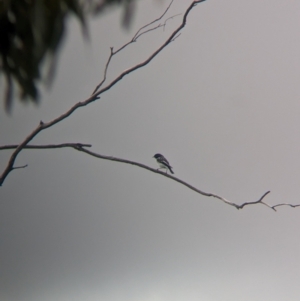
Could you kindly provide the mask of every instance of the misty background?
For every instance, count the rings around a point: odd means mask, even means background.
[[[214,301],[266,301],[299,300],[300,244],[298,231],[300,224],[300,209],[279,206],[276,212],[262,205],[248,206],[239,211],[215,199],[202,196],[171,180],[135,166],[97,159],[72,149],[23,150],[17,159],[16,166],[28,164],[28,168],[12,171],[0,189],[0,299],[4,301],[92,301],[96,300],[165,301],[193,300]],[[300,98],[300,20],[300,3],[295,1],[261,0],[247,1],[242,0],[212,1],[208,0],[194,8],[181,35],[146,66],[125,77],[97,101],[79,110],[60,123],[40,133],[31,143],[38,144],[73,142],[90,143],[93,151],[139,162],[154,167],[158,166],[152,156],[158,152],[164,154],[174,168],[175,176],[206,192],[212,192],[238,203],[258,200],[263,193],[272,190],[265,200],[268,204],[288,203],[299,204],[300,164],[299,160]],[[42,103],[38,106],[14,103],[12,117],[0,110],[0,145],[19,143],[42,121],[47,122],[67,111],[72,105],[87,98],[101,80],[111,46],[118,48],[128,41],[140,27],[161,15],[169,2],[144,0],[138,3],[131,29],[127,32],[120,24],[121,9],[116,9],[97,19],[91,19],[89,24],[91,41],[87,43],[82,37],[80,25],[72,18],[68,25],[68,32],[60,54],[57,74],[51,91],[44,89]],[[145,35],[113,58],[108,74],[108,82],[124,70],[144,60],[157,49],[181,22],[182,15],[167,22],[167,27]],[[191,1],[176,1],[167,16],[184,13]],[[11,151],[0,151],[0,168],[4,170]],[[1,78],[0,89],[5,87]]]

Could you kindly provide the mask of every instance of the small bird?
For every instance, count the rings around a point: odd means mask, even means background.
[[[153,158],[155,158],[160,167],[159,169],[158,167],[158,171],[160,169],[166,169],[166,173],[169,169],[171,173],[174,174],[174,173],[171,166],[170,165],[167,159],[162,155],[158,153],[154,155]]]

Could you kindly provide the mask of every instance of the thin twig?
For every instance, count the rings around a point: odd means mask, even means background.
[[[27,164],[22,166],[13,167],[12,170],[18,169],[22,169],[27,167],[29,165]]]
[[[96,93],[100,88],[106,80],[108,67],[112,59],[112,57],[129,45],[137,41],[137,39],[143,35],[162,27],[165,28],[167,21],[174,18],[175,17],[181,15],[179,14],[172,16],[165,20],[166,21],[162,24],[159,24],[156,26],[152,28],[146,30],[138,34],[138,32],[142,29],[140,29],[130,41],[126,43],[117,50],[115,51],[114,52],[113,47],[110,47],[110,54],[105,66],[105,68],[103,78],[99,84],[97,85],[92,93],[92,95]],[[151,23],[142,27],[143,28],[144,28],[154,23],[154,22],[151,22]],[[173,0],[172,1],[165,12],[166,13],[170,6],[173,1]],[[158,18],[155,22],[159,19],[161,18]],[[175,40],[174,38],[173,41]]]
[[[173,37],[172,42],[176,40],[181,34],[182,33],[178,33],[178,35],[174,36],[174,39]]]
[[[170,17],[166,19],[163,25],[164,29],[165,29],[165,27],[168,21],[182,14],[180,13],[181,14],[177,14]]]
[[[167,21],[176,17],[177,16],[181,15],[182,14],[177,14],[175,15],[174,15],[166,19],[163,24],[159,24],[154,27],[153,27],[141,32],[133,38],[131,42],[136,42],[138,38],[147,33],[151,31],[153,31],[159,28],[163,27],[165,29]]]
[[[170,4],[168,6],[162,15],[156,19],[145,25],[139,29],[136,33],[133,38],[134,41],[135,39],[143,29],[155,23],[163,18],[168,11],[172,4],[174,0],[171,0]]]
[[[272,206],[272,210],[273,208],[276,212],[275,207],[284,206],[289,206],[293,208],[299,207],[300,205],[300,204],[296,204],[296,205],[286,203],[283,203],[279,204]]]
[[[159,24],[156,26],[152,28],[150,28],[142,32],[137,36],[133,42],[134,42],[141,36],[145,34],[155,30],[157,29],[165,26],[165,23],[161,24]]]
[[[111,83],[94,94],[95,95],[97,96],[107,91],[123,78],[125,76],[142,67],[146,66],[154,58],[167,46],[172,42],[173,42],[174,38],[177,38],[178,33],[185,27],[187,21],[187,17],[192,9],[198,4],[203,2],[207,0],[199,0],[197,1],[193,1],[192,3],[187,9],[183,17],[182,23],[179,26],[159,48],[154,52],[144,61],[124,71],[118,76],[113,80],[112,79]]]
[[[262,201],[265,196],[271,192],[269,191],[267,191],[259,200],[252,202],[246,202],[240,205],[237,209],[243,209],[244,206],[250,205],[254,205],[260,203],[270,208],[270,209],[274,209],[272,210],[276,211],[274,207],[269,205],[266,203]]]
[[[162,19],[163,17],[167,12],[171,6],[174,0],[171,0],[171,1],[169,5],[161,16],[153,21],[141,27],[132,38],[131,40],[123,45],[115,51],[114,52],[113,47],[110,47],[110,54],[105,67],[103,78],[99,84],[97,85],[92,94],[92,95],[96,93],[100,88],[106,80],[108,67],[111,61],[112,57],[124,49],[129,45],[137,41],[138,38],[144,34],[157,29],[161,27],[165,27],[166,23],[169,19],[174,17],[178,15],[176,15],[171,17],[166,20],[162,25],[160,24],[153,28],[146,30],[142,32],[141,31],[149,26]]]
[[[106,80],[108,67],[112,58],[113,54],[114,56],[113,47],[110,47],[110,54],[105,67],[104,74],[102,81],[97,85],[92,94],[92,95],[96,93],[97,90],[98,92],[98,90]]]

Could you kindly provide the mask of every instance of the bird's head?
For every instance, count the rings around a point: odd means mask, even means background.
[[[158,158],[162,157],[162,155],[158,153],[153,156],[153,157],[157,159]]]

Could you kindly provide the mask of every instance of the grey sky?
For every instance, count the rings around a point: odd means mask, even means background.
[[[299,210],[281,206],[276,213],[262,205],[250,206],[239,211],[216,200],[202,196],[173,181],[134,166],[101,160],[70,149],[57,150],[30,150],[21,152],[16,164],[29,166],[11,173],[0,190],[0,301],[96,301],[182,301],[241,301],[298,301],[300,271]],[[192,11],[180,37],[172,43],[147,66],[126,77],[96,102],[78,111],[61,123],[41,133],[33,143],[53,143],[74,142],[91,143],[93,151],[137,161],[155,167],[154,154],[160,152],[166,156],[178,177],[207,192],[213,192],[238,203],[257,200],[267,189],[272,191],[265,201],[269,203],[300,203],[299,193],[300,165],[299,161],[300,97],[300,38],[300,2],[272,0],[239,0],[217,1],[207,0]],[[0,144],[18,143],[34,129],[40,120],[48,121],[60,115],[75,103],[88,97],[101,78],[110,46],[118,47],[129,40],[138,28],[161,14],[169,2],[145,0],[139,4],[131,30],[127,32],[120,27],[120,11],[116,10],[90,23],[91,43],[83,41],[78,23],[71,20],[66,41],[60,56],[58,72],[52,90],[46,93],[39,107],[15,104],[12,118],[0,111]],[[166,29],[145,36],[116,57],[109,72],[109,79],[149,56],[168,36],[181,21],[181,16],[168,21]],[[191,1],[176,0],[169,14],[183,13]],[[1,151],[0,168],[4,168],[10,154]]]

